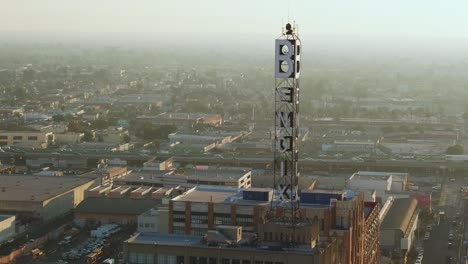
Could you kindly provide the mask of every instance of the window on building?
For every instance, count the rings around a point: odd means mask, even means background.
[[[209,258],[209,263],[207,264],[217,264],[217,259],[215,258]]]
[[[240,260],[238,259],[232,259],[231,262],[231,264],[240,264]]]
[[[144,223],[139,223],[139,227],[143,228],[144,227]]]
[[[21,140],[24,138],[21,136],[13,136],[13,140]]]
[[[253,216],[243,215],[239,215],[236,217],[236,221],[237,225],[244,226],[252,226],[253,224]]]
[[[251,261],[249,260],[242,260],[242,264],[251,264]]]
[[[207,224],[208,222],[208,217],[205,213],[205,215],[193,214],[191,216],[191,223],[196,224]]]
[[[134,264],[136,264],[138,260],[137,258],[137,254],[132,252],[129,254],[129,263]]]
[[[183,256],[177,256],[176,261],[176,263],[174,264],[184,264],[185,262],[185,257]]]
[[[146,262],[144,263],[149,264],[154,264],[154,255],[152,254],[147,254],[146,257]]]
[[[149,228],[150,224],[149,223],[145,223],[145,228]]]
[[[7,138],[9,137],[5,135],[1,135],[0,138],[0,139],[5,140],[9,139]]]
[[[166,264],[184,264],[184,259],[182,256],[182,261],[180,262],[178,261],[179,255],[176,259],[176,256],[172,255],[157,254],[157,264],[163,263]]]
[[[175,226],[173,228],[173,233],[176,234],[185,234],[185,227]]]
[[[231,218],[230,214],[216,214],[214,218],[214,220],[216,225],[226,225],[224,224],[230,225],[231,223]]]
[[[28,136],[28,140],[36,140],[39,138],[36,136]]]
[[[144,264],[146,261],[146,254],[141,253],[137,253],[137,263],[140,264]]]
[[[259,260],[257,260],[256,259],[255,264],[263,264],[263,261]]]
[[[181,264],[178,262],[176,262],[177,259],[175,255],[167,255],[167,260],[166,260],[167,262],[165,263],[170,264]],[[183,264],[183,262],[180,263]]]
[[[192,234],[196,236],[203,236],[207,233],[207,229],[205,228],[193,228],[192,230]]]
[[[198,262],[200,264],[208,264],[208,261],[206,257],[199,257]]]
[[[230,259],[228,258],[222,258],[221,263],[222,264],[230,264]]]
[[[190,256],[189,259],[189,264],[198,264],[198,258],[195,256]]]
[[[185,222],[185,212],[174,212],[173,217],[173,221],[176,222]]]

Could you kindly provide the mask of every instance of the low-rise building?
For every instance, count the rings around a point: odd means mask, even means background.
[[[0,244],[11,239],[12,238],[16,235],[15,227],[16,221],[16,216],[14,215],[0,215]]]
[[[33,148],[46,148],[55,142],[54,134],[50,132],[28,131],[0,131],[0,146],[11,145],[16,145],[24,147]]]
[[[157,208],[152,208],[138,216],[138,224],[137,228],[138,232],[145,233],[161,233],[168,234],[168,207],[159,207]]]
[[[337,263],[338,258],[336,253],[338,249],[337,239],[322,239],[319,235],[317,222],[296,228],[302,234],[303,240],[298,240],[295,247],[288,247],[287,242],[291,237],[292,229],[278,223],[268,222],[260,227],[272,236],[259,236],[249,233],[244,233],[241,226],[219,226],[215,229],[209,231],[203,236],[194,236],[167,234],[141,233],[124,242],[124,260],[128,263],[165,263],[169,264],[190,263],[202,263],[273,264],[282,264],[305,263],[315,264],[324,263]]]
[[[239,188],[250,188],[252,184],[251,175],[251,169],[247,168],[234,168],[221,167],[219,168],[209,168],[205,170],[187,170],[182,174],[178,174],[173,171],[143,170],[138,172],[134,172],[114,180],[114,185],[123,186],[140,186],[163,187],[178,187],[186,190],[199,185],[205,185],[228,186]]]
[[[375,144],[374,142],[362,141],[335,141],[334,143],[330,144],[325,144],[327,143],[322,144],[322,151],[326,152],[345,153],[373,153],[375,149]]]
[[[69,212],[82,202],[85,197],[86,192],[94,183],[94,179],[85,179],[77,177],[60,177],[17,175],[10,175],[6,176],[0,176],[0,213],[5,214],[13,214],[43,221],[48,221],[65,214]]]
[[[150,122],[156,125],[171,125],[187,127],[192,127],[200,124],[204,125],[217,126],[222,125],[223,121],[223,116],[219,114],[214,114],[192,113],[162,113],[155,116],[142,116],[138,117],[138,121],[145,121]]]
[[[84,137],[84,133],[70,132],[65,133],[55,134],[55,139],[56,143],[61,144],[76,144],[80,143],[83,139]]]
[[[119,199],[115,199],[107,197],[91,197],[86,199],[78,205],[74,211],[74,222],[78,225],[83,226],[87,225],[92,226],[102,224],[115,223],[123,225],[136,225],[138,220],[138,216],[158,205],[158,201],[151,199],[140,199],[136,200],[129,197],[124,197]]]
[[[168,158],[162,159],[157,157],[153,157],[155,158],[152,158],[146,162],[143,163],[143,167],[142,170],[147,171],[157,170],[158,171],[168,171],[173,169],[173,160],[172,158]]]
[[[375,195],[381,199],[386,200],[389,195],[399,193],[404,193],[407,189],[409,178],[409,174],[407,173],[381,172],[365,171],[360,171],[355,173],[348,178],[346,182],[347,188],[352,190],[364,192],[371,191],[375,191]]]
[[[415,237],[415,232],[417,228],[419,215],[419,210],[417,206],[417,200],[412,198],[400,198],[398,199],[394,199],[393,203],[383,219],[380,229],[380,243],[383,253],[389,255],[393,252],[399,252],[401,256],[405,256],[411,248]]]

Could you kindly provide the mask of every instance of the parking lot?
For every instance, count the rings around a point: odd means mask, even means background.
[[[25,256],[17,260],[17,263],[69,263],[73,264],[84,263],[101,263],[104,259],[111,258],[118,260],[122,258],[123,244],[122,242],[135,232],[135,227],[124,226],[126,227],[118,227],[115,233],[98,237],[92,235],[92,230],[80,229],[75,235],[71,236],[67,234],[57,240],[51,241],[44,245],[44,247],[39,249],[43,252],[42,256],[35,258],[31,255]]]

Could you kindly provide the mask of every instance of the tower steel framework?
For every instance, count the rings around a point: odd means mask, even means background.
[[[279,38],[275,40],[275,112],[274,135],[274,182],[277,193],[282,203],[289,203],[284,205],[289,207],[289,218],[293,221],[298,220],[298,209],[299,205],[298,190],[298,155],[299,121],[299,81],[301,66],[300,62],[301,48],[301,42],[294,27],[288,23]]]

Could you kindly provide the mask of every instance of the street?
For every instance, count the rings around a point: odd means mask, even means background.
[[[463,213],[463,198],[460,194],[460,187],[465,185],[464,178],[458,177],[453,183],[447,179],[443,187],[438,209],[435,205],[434,210],[445,211],[445,219],[441,219],[440,224],[434,226],[431,232],[429,240],[424,241],[424,255],[422,263],[427,264],[459,263],[460,257],[463,259],[464,255],[463,249],[464,219],[466,219]],[[455,237],[453,238],[451,247],[448,246],[450,233]],[[457,213],[460,213],[460,218],[453,224]],[[452,258],[451,263],[448,259]]]

